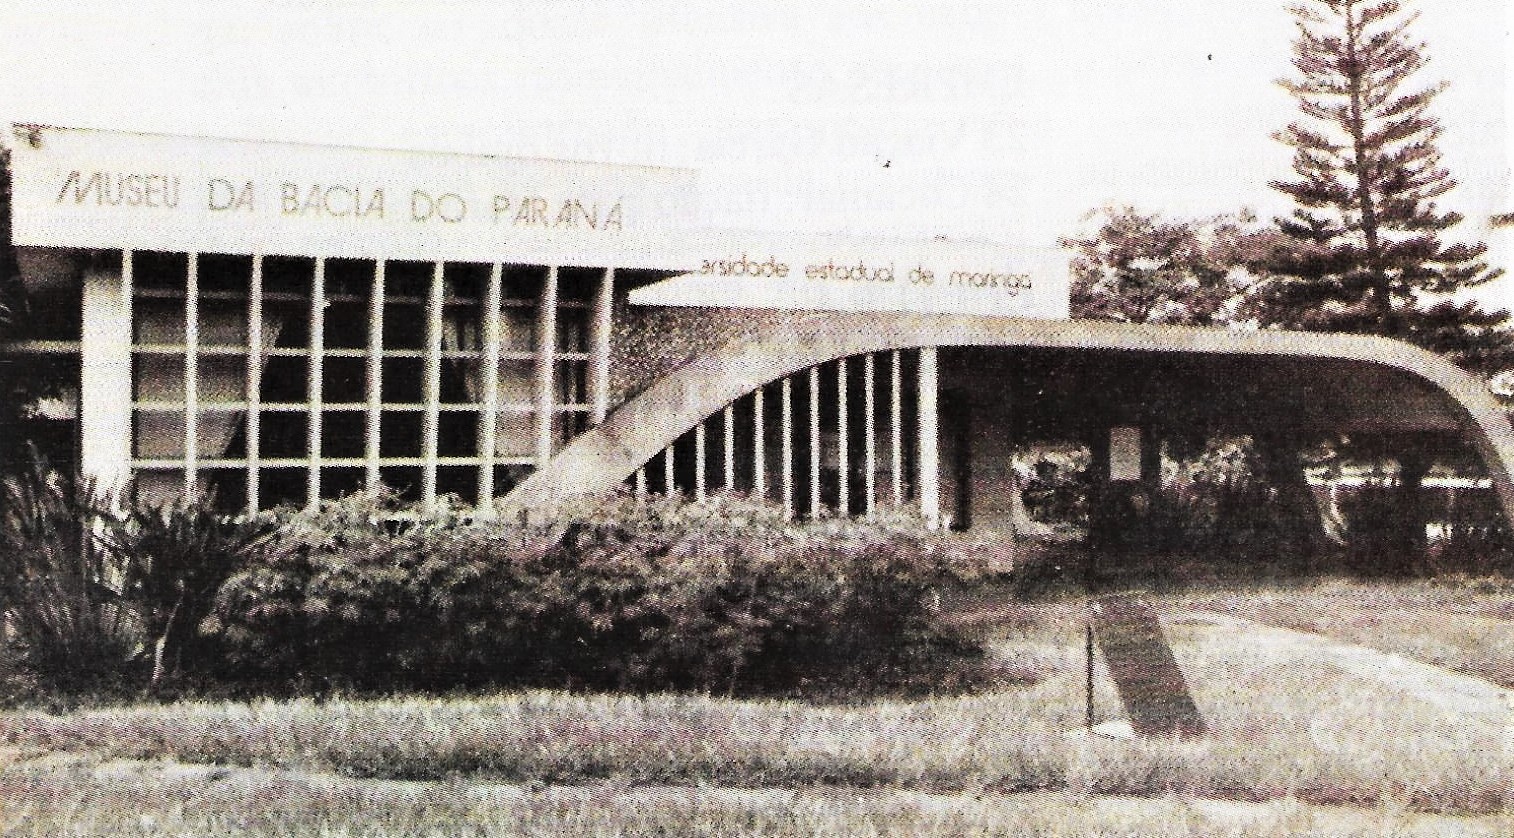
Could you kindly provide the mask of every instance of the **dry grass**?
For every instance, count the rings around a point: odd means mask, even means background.
[[[835,705],[663,695],[641,697],[534,692],[471,697],[232,703],[196,702],[94,709],[59,715],[35,712],[0,713],[0,743],[43,756],[0,768],[0,801],[26,801],[0,810],[2,834],[259,834],[412,835],[477,833],[595,835],[1033,834],[1240,835],[1514,834],[1509,812],[1511,769],[1502,729],[1483,719],[1449,716],[1438,707],[1320,661],[1259,659],[1244,641],[1169,625],[1177,654],[1213,734],[1193,742],[1125,742],[1066,735],[1082,723],[1082,608],[1076,602],[1016,603],[992,591],[947,602],[960,627],[989,639],[1010,673],[999,689],[979,695]],[[1391,585],[1328,581],[1238,595],[1188,593],[1160,598],[1167,605],[1212,607],[1261,621],[1288,624],[1482,674],[1473,661],[1497,659],[1514,588],[1473,582]],[[111,783],[108,766],[121,758],[211,767]],[[1097,702],[1107,715],[1119,705],[1103,677]],[[1452,823],[1425,813],[1478,817]]]
[[[56,757],[0,768],[0,833],[10,836],[155,836],[159,835],[346,836],[516,835],[521,836],[807,836],[830,835],[921,836],[1013,835],[1070,836],[1253,836],[1508,835],[1514,825],[1507,817],[1455,818],[1417,814],[1391,803],[1365,810],[1315,807],[1291,799],[1249,805],[1166,796],[1154,799],[1104,798],[1065,793],[933,795],[901,790],[669,788],[603,784],[573,787],[509,786],[462,783],[398,783],[262,770],[187,769],[183,767]]]
[[[1079,609],[1063,605],[1003,609],[998,651],[1044,677],[1039,683],[975,696],[823,706],[790,701],[735,701],[695,696],[587,696],[537,692],[478,697],[315,702],[193,703],[94,710],[56,716],[33,712],[0,715],[0,741],[19,746],[138,759],[168,758],[193,763],[332,771],[352,777],[443,781],[461,778],[527,783],[614,783],[794,788],[818,785],[949,793],[1054,790],[1081,795],[1194,796],[1256,801],[1291,797],[1320,804],[1401,805],[1420,811],[1482,814],[1503,812],[1510,787],[1501,731],[1475,719],[1449,718],[1437,707],[1318,662],[1269,663],[1249,657],[1243,639],[1186,645],[1177,631],[1177,652],[1213,734],[1196,742],[1122,742],[1066,736],[1083,722]],[[1119,706],[1102,678],[1098,704],[1108,713]]]

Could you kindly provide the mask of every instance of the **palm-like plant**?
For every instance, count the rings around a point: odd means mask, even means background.
[[[102,513],[90,489],[34,460],[32,465],[6,476],[0,489],[5,501],[0,516],[0,609],[23,666],[49,684],[65,692],[98,689],[118,680],[134,651],[137,635],[134,615],[122,605],[118,570],[95,525]]]

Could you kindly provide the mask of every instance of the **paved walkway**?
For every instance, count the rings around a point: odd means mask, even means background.
[[[1355,678],[1380,682],[1384,687],[1429,703],[1449,714],[1505,731],[1505,747],[1514,754],[1514,707],[1511,692],[1489,682],[1393,654],[1343,643],[1318,635],[1270,626],[1229,615],[1208,611],[1183,611],[1164,614],[1161,621],[1175,643],[1223,642],[1232,656],[1238,647],[1255,656],[1254,665],[1280,664],[1303,659],[1329,662]]]

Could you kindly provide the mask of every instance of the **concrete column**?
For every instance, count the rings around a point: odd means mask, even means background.
[[[808,374],[809,480],[809,514],[813,517],[818,517],[821,513],[820,472],[820,452],[821,446],[819,412],[820,391],[819,365],[810,367]]]
[[[863,491],[865,496],[864,513],[870,517],[874,512],[876,500],[876,449],[877,445],[875,377],[875,355],[871,353],[864,356],[863,380],[864,409],[864,424],[863,435],[865,442],[863,475],[864,481]]]
[[[597,286],[591,312],[590,351],[590,376],[591,424],[597,425],[603,421],[609,410],[609,386],[611,353],[614,270],[612,266],[606,269]]]
[[[478,489],[477,515],[482,518],[492,518],[494,511],[495,480],[494,475],[497,455],[499,413],[499,371],[502,348],[500,330],[502,295],[503,267],[500,263],[493,263],[484,292],[481,328],[483,332],[483,357],[480,363],[479,376],[481,395],[477,450],[480,460],[477,483]]]
[[[1088,546],[1093,554],[1117,545],[1117,517],[1111,508],[1115,496],[1111,484],[1110,442],[1111,430],[1107,423],[1099,422],[1090,431],[1087,439],[1091,457],[1088,472]],[[1096,563],[1095,557],[1090,555],[1090,561]]]
[[[535,414],[535,459],[537,468],[544,466],[552,457],[554,444],[553,429],[556,402],[554,388],[556,357],[556,324],[558,301],[558,269],[554,266],[549,269],[538,300],[536,323],[536,366],[534,404]]]
[[[752,495],[759,499],[765,499],[767,495],[766,464],[764,401],[764,388],[758,387],[753,394],[753,478]]]
[[[103,495],[121,488],[130,477],[132,453],[132,300],[131,251],[123,252],[119,266],[106,261],[86,268],[82,281],[82,315],[80,404],[79,417],[81,468]]]
[[[1399,474],[1396,505],[1402,530],[1398,535],[1403,553],[1399,560],[1405,563],[1404,572],[1414,572],[1423,563],[1427,546],[1427,532],[1428,515],[1423,490],[1423,482],[1432,460],[1416,447],[1408,446],[1399,455]]]
[[[1162,482],[1161,465],[1161,440],[1155,424],[1149,421],[1142,424],[1140,430],[1140,439],[1141,449],[1140,460],[1141,482],[1152,492],[1160,491]]]
[[[695,426],[694,449],[694,496],[696,501],[701,502],[705,500],[706,494],[706,474],[707,418]]]
[[[314,263],[310,289],[310,305],[308,313],[307,397],[307,490],[306,507],[313,510],[319,506],[321,489],[321,445],[324,402],[322,390],[324,349],[324,323],[326,300],[324,273],[325,269],[325,258],[317,258]]]
[[[1326,513],[1321,510],[1310,487],[1299,455],[1297,442],[1281,435],[1262,432],[1252,434],[1268,482],[1277,492],[1277,509],[1283,529],[1288,535],[1294,549],[1312,552],[1325,547],[1329,537],[1326,525]]]
[[[792,516],[794,512],[794,476],[793,471],[794,437],[792,391],[792,377],[784,377],[780,384],[780,424],[781,458],[780,466],[781,500],[786,516]]]
[[[263,365],[266,360],[263,331],[263,299],[262,280],[263,256],[255,255],[252,261],[249,289],[245,398],[247,406],[246,421],[246,479],[247,513],[256,514],[260,508],[260,476],[261,394]]]
[[[917,375],[918,500],[921,514],[929,527],[938,527],[940,519],[940,481],[938,393],[938,358],[936,346],[920,348]]]
[[[903,480],[902,393],[901,351],[893,350],[890,354],[890,392],[889,397],[890,419],[890,466],[892,502],[896,508],[902,508],[904,499]]]
[[[837,423],[838,443],[838,492],[837,515],[844,518],[849,514],[850,502],[850,468],[848,444],[848,428],[849,422],[847,396],[848,360],[844,357],[837,361],[837,380],[838,396],[837,401],[838,419]]]
[[[365,359],[366,383],[365,466],[365,483],[369,490],[375,490],[381,485],[380,459],[382,455],[381,442],[383,361],[383,345],[386,263],[382,260],[376,260],[368,301],[368,335]]]

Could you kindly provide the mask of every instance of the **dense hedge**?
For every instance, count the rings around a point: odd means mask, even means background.
[[[285,517],[273,542],[222,585],[200,632],[219,641],[223,655],[216,676],[274,684],[310,683],[363,689],[501,684],[632,690],[673,689],[744,692],[791,688],[807,680],[875,682],[874,686],[901,687],[920,682],[927,649],[974,651],[944,635],[933,622],[931,591],[951,577],[972,573],[973,560],[913,526],[827,521],[789,524],[773,509],[727,498],[700,505],[619,497],[597,505],[557,513],[550,524],[526,526],[445,519],[398,524],[380,511],[353,502]]]
[[[0,607],[13,629],[0,647],[0,673],[25,671],[44,692],[143,688],[290,692],[532,685],[587,689],[765,692],[933,689],[938,675],[982,651],[943,632],[931,604],[940,585],[977,574],[975,556],[944,536],[925,533],[917,520],[789,522],[775,508],[726,497],[699,504],[624,496],[557,511],[544,524],[472,520],[459,511],[421,518],[386,495],[351,497],[313,511],[283,510],[239,521],[216,516],[207,505],[143,508],[128,496],[124,516],[94,506],[88,493],[41,481],[9,484]]]

